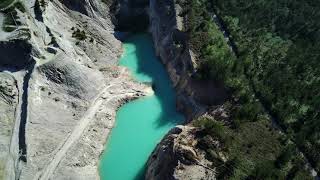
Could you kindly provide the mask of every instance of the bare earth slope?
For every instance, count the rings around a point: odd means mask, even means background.
[[[109,132],[113,125],[117,108],[125,101],[145,94],[151,90],[144,85],[132,81],[127,70],[117,66],[117,61],[121,51],[121,43],[113,37],[113,26],[110,19],[108,6],[99,0],[81,0],[75,5],[66,1],[54,0],[50,1],[20,0],[25,8],[25,12],[18,10],[15,20],[21,23],[18,28],[11,32],[0,31],[4,36],[0,36],[0,58],[6,61],[0,61],[0,156],[0,178],[11,179],[99,179],[98,172],[99,157],[102,151]],[[15,49],[16,54],[7,54],[5,49]],[[16,55],[20,53],[25,53],[22,60]],[[5,12],[0,12],[1,17],[5,16]]]

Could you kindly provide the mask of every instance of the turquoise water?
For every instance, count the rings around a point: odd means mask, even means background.
[[[155,88],[155,94],[151,96],[143,97],[128,103],[121,107],[117,112],[115,128],[113,128],[107,143],[105,151],[102,156],[100,164],[100,175],[102,180],[139,180],[144,178],[145,165],[149,156],[157,144],[168,131],[174,126],[183,121],[183,116],[176,111],[175,102],[175,93],[167,73],[164,67],[157,58],[154,51],[153,44],[150,36],[146,34],[139,34],[130,37],[124,43],[124,53],[120,60],[120,65],[127,67],[131,70],[132,75],[137,81],[148,83],[153,83]]]

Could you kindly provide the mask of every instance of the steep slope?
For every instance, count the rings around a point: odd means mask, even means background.
[[[159,1],[151,0],[149,5],[150,31],[153,37],[157,53],[166,67],[175,88],[176,88],[178,96],[177,103],[179,109],[186,114],[187,119],[191,120],[194,117],[198,116],[204,112],[206,106],[210,106],[219,104],[224,101],[227,97],[226,91],[221,83],[209,80],[199,80],[193,77],[196,72],[197,65],[195,55],[191,50],[188,41],[189,39],[188,35],[184,30],[184,18],[181,14],[182,12],[181,6],[173,1]],[[213,97],[210,93],[216,94]]]
[[[310,164],[314,158],[309,159],[295,142],[290,133],[282,129],[277,122],[277,117],[272,110],[275,106],[268,106],[261,97],[260,92],[266,91],[269,87],[262,88],[260,81],[263,76],[251,76],[257,70],[261,71],[266,64],[281,60],[288,46],[276,37],[272,38],[269,32],[265,43],[260,41],[256,44],[254,48],[250,47],[251,40],[249,34],[254,37],[258,34],[242,14],[252,7],[244,7],[237,12],[237,2],[217,1],[220,6],[218,15],[215,11],[217,7],[212,1],[195,1],[191,0],[173,1],[162,1],[150,0],[150,29],[159,55],[166,66],[173,82],[180,96],[178,100],[178,105],[188,116],[192,123],[186,124],[187,128],[197,129],[199,136],[184,137],[186,141],[195,142],[196,145],[187,146],[195,152],[204,151],[205,156],[197,156],[200,160],[212,162],[207,166],[214,171],[214,176],[206,177],[203,170],[197,177],[225,179],[279,179],[283,178],[296,179],[310,179],[317,174],[314,167]],[[159,144],[149,159],[146,179],[182,179],[176,172],[187,175],[191,172],[190,167],[197,166],[196,162],[189,163],[189,168],[181,168],[180,164],[186,164],[183,160],[187,155],[180,152],[172,144],[179,135],[168,134]],[[314,157],[318,157],[317,145],[313,146],[309,144],[308,148]],[[248,25],[241,26],[236,16],[240,16]],[[311,109],[302,106],[300,110],[305,110],[311,113]],[[265,79],[269,82],[280,76],[269,79],[267,73]],[[315,139],[317,134],[315,130],[311,137]],[[208,90],[199,92],[199,87]],[[255,15],[251,14],[253,20],[257,20]],[[183,179],[190,179],[196,178],[191,176]],[[259,17],[263,17],[262,9]],[[311,53],[313,58],[318,56]],[[275,91],[268,91],[267,95]],[[268,75],[272,74],[271,68]],[[260,90],[254,85],[259,85]],[[233,8],[232,12],[227,8]],[[273,87],[277,89],[279,84]],[[286,116],[291,117],[290,112]],[[217,16],[221,13],[223,17]],[[305,135],[297,138],[307,137]],[[256,4],[263,3],[257,2],[252,4]],[[272,57],[267,55],[272,53]],[[318,78],[313,78],[314,82]],[[196,82],[198,86],[193,86]],[[195,107],[200,107],[201,111]],[[313,111],[316,115],[318,111]]]
[[[99,0],[87,1],[57,1],[37,0],[25,1],[21,0],[0,12],[2,16],[14,23],[10,32],[1,32],[6,35],[1,37],[1,70],[6,73],[0,77],[1,81],[8,84],[8,89],[1,89],[1,106],[7,116],[0,116],[1,130],[1,137],[4,132],[8,132],[1,140],[0,165],[0,174],[7,179],[58,179],[73,178],[98,179],[98,160],[109,132],[114,122],[115,111],[124,101],[144,95],[149,91],[145,85],[132,82],[128,72],[124,69],[117,66],[117,61],[121,51],[121,43],[114,36],[113,26],[109,12],[109,5]],[[7,159],[3,158],[6,154],[10,154]],[[8,131],[13,128],[13,132]]]
[[[148,169],[144,178],[149,180],[174,179],[215,179],[215,173],[214,169],[211,169],[212,162],[209,161],[204,157],[206,152],[196,147],[197,143],[198,144],[196,136],[198,129],[193,127],[183,126],[179,126],[172,129],[161,142],[156,149],[151,155],[148,162]]]

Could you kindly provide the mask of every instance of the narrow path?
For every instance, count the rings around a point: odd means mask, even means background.
[[[109,86],[106,87],[100,92],[92,103],[88,110],[85,112],[85,116],[81,119],[78,125],[74,129],[65,142],[50,162],[44,169],[41,174],[39,179],[42,180],[47,180],[51,177],[59,163],[66,154],[73,144],[80,138],[84,131],[86,129],[101,105],[105,102],[109,103],[108,102],[115,98],[123,96],[132,95],[136,93],[137,92],[132,92],[124,93],[117,95],[110,94],[107,90],[111,87],[115,85],[117,85],[117,83],[115,83],[115,84],[111,82]]]
[[[57,166],[68,150],[75,141],[79,139],[85,129],[88,125],[90,121],[102,103],[101,97],[106,94],[107,89],[111,87],[111,85],[109,85],[102,90],[93,101],[91,105],[87,111],[85,112],[85,116],[80,120],[78,125],[74,129],[62,146],[42,172],[43,172],[40,178],[40,180],[45,180],[50,178],[54,171]]]

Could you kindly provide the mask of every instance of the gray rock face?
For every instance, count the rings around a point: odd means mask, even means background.
[[[80,99],[89,100],[93,98],[98,92],[102,85],[103,84],[99,83],[104,81],[103,77],[98,72],[86,67],[80,65],[69,60],[72,57],[64,56],[60,56],[60,58],[57,57],[56,61],[52,61],[38,67],[38,70],[40,74],[45,76],[48,81],[55,84],[60,87],[69,95]]]
[[[150,7],[149,11],[150,17],[150,31],[152,35],[157,54],[161,59],[164,64],[165,64],[173,84],[177,90],[178,100],[178,108],[186,114],[188,119],[190,119],[200,112],[201,110],[200,106],[195,102],[193,98],[189,96],[185,90],[187,85],[190,78],[189,76],[193,71],[193,67],[188,45],[187,42],[186,34],[181,31],[183,29],[178,29],[177,22],[177,16],[174,1],[164,1],[150,0]]]
[[[103,17],[106,18],[110,18],[111,14],[109,14],[109,8],[112,4],[112,0],[67,0],[60,0],[58,1],[70,10],[75,11],[87,16],[95,18],[99,18]]]
[[[208,80],[199,80],[192,77],[197,69],[197,62],[196,57],[190,49],[187,35],[184,31],[184,17],[180,17],[182,9],[174,0],[165,1],[155,0],[150,0],[149,14],[150,16],[150,31],[152,35],[156,50],[156,52],[166,66],[169,75],[177,92],[177,108],[187,116],[187,120],[190,121],[194,118],[206,112],[208,107],[219,104],[224,101],[227,97],[226,91],[222,85],[216,82]],[[196,129],[186,126],[174,128],[168,134],[158,145],[148,160],[146,176],[145,179],[150,180],[165,180],[178,179],[185,180],[202,179],[206,180],[215,179],[214,170],[210,168],[211,164],[206,158],[203,151],[196,147],[197,141],[195,134]]]
[[[183,32],[184,27],[183,22],[183,17],[180,16],[182,9],[174,0],[164,1],[154,0],[150,0],[149,14],[150,16],[150,31],[152,35],[156,50],[163,63],[165,64],[171,79],[177,91],[178,96],[177,105],[180,110],[186,114],[188,120],[189,120],[203,113],[206,105],[211,105],[218,104],[225,99],[227,95],[225,90],[222,85],[220,85],[212,81],[197,80],[192,77],[196,70],[196,59],[190,49],[188,41],[187,33]]]
[[[195,147],[197,145],[197,141],[195,137],[196,129],[191,127],[185,126],[178,126],[170,131],[163,139],[158,145],[150,157],[148,161],[147,166],[148,166],[145,178],[147,180],[173,180],[177,179],[186,180],[201,179],[208,180],[215,179],[214,170],[210,168],[211,162],[207,161],[204,157],[204,152]]]

